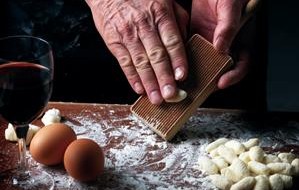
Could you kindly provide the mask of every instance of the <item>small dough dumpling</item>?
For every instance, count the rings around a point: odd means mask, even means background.
[[[53,123],[59,123],[61,119],[60,111],[58,109],[52,108],[53,109],[49,109],[48,112],[47,110],[41,120],[42,122],[45,126]]]
[[[204,172],[210,175],[214,174],[218,174],[219,170],[219,169],[215,163],[209,158],[204,156],[200,157],[199,156],[198,163],[199,169],[200,169]]]
[[[5,130],[5,139],[9,141],[17,141],[17,136],[14,128],[12,124],[10,123],[9,123],[7,128]]]
[[[29,124],[29,126],[26,137],[26,145],[29,145],[30,144],[32,139],[37,132],[41,129],[40,127],[35,125]]]
[[[16,142],[18,141],[18,139],[14,128],[12,124],[10,123],[9,122],[7,129],[5,129],[5,139],[9,141]],[[29,145],[33,137],[40,128],[41,127],[39,127],[35,125],[29,124],[29,126],[26,137],[26,145]]]
[[[179,102],[183,100],[187,97],[187,92],[181,89],[178,89],[177,93],[174,97],[166,99],[165,101],[171,103],[175,103]]]

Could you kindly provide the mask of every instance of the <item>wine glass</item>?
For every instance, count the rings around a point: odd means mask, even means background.
[[[33,170],[33,167],[28,167],[26,156],[26,145],[25,140],[29,124],[33,121],[42,113],[50,98],[52,91],[53,77],[54,67],[52,51],[51,47],[48,42],[40,38],[31,36],[10,36],[0,39],[0,115],[9,123],[13,124],[18,138],[19,158],[18,167],[11,170],[13,176],[11,180],[14,185],[28,189],[52,189],[54,188],[53,178],[49,174],[44,171]]]

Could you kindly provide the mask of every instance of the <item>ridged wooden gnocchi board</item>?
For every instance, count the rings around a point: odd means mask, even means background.
[[[151,104],[147,96],[143,95],[131,106],[131,112],[135,115],[165,140],[171,140],[189,118],[195,111],[217,87],[217,82],[220,76],[232,66],[233,62],[230,56],[221,53],[215,50],[212,44],[199,35],[194,35],[189,41],[186,48],[188,56],[189,68],[189,78],[178,86],[189,94],[186,99],[178,103],[167,103],[165,102],[158,106]]]

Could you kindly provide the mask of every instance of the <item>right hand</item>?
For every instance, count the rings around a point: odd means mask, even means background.
[[[184,80],[187,75],[187,60],[184,45],[181,34],[185,35],[186,31],[188,16],[184,9],[172,0],[85,0],[91,9],[96,27],[110,50],[117,59],[131,86],[138,95],[146,92],[152,104],[161,104],[163,100],[175,96],[177,92],[176,80]],[[178,21],[180,28],[177,26]]]
[[[231,45],[243,23],[242,22],[242,11],[246,6],[249,0],[194,0],[192,10],[193,8],[191,23],[192,29],[194,33],[198,33],[204,37],[209,41],[213,43],[214,47],[220,52],[228,53],[230,51]],[[232,85],[237,83],[243,79],[249,71],[250,59],[250,52],[248,47],[238,49],[238,54],[236,63],[234,68],[223,74],[220,78],[217,85],[219,89],[224,89]]]

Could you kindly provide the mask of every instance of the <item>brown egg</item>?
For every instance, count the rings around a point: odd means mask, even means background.
[[[68,147],[65,153],[64,158],[64,164],[65,168],[69,175],[78,180],[83,182],[95,180],[97,176],[98,176],[103,172],[104,166],[104,155],[102,150],[99,145],[95,142],[89,139],[80,139],[73,141]]]
[[[38,131],[33,138],[30,145],[30,152],[33,158],[34,159],[38,162],[45,165],[55,165],[63,162],[63,160],[64,154],[66,149],[70,143],[77,139],[76,135],[72,128],[64,124],[60,123],[54,123],[49,125],[45,126]]]

